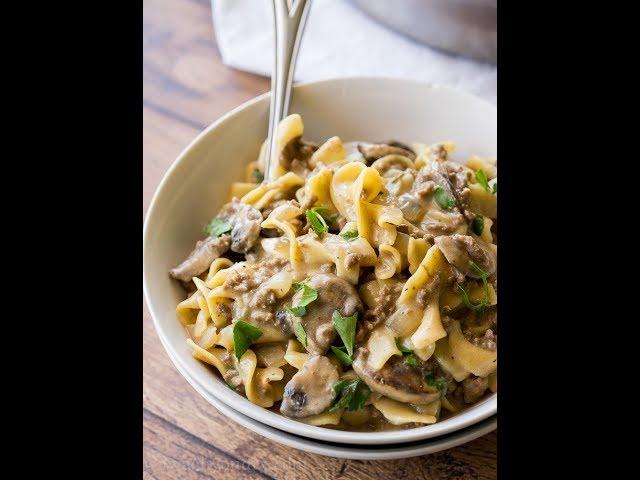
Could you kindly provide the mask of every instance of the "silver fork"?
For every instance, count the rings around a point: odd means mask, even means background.
[[[277,151],[277,144],[276,133],[278,124],[288,113],[290,102],[293,78],[298,51],[310,6],[312,0],[273,0],[273,5],[275,25],[275,38],[274,63],[271,80],[271,98],[267,150],[265,160],[265,181],[274,181],[279,159],[275,158]]]

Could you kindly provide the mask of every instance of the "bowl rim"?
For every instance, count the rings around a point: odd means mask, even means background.
[[[482,421],[497,413],[497,393],[492,394],[484,400],[445,420],[433,424],[404,430],[381,432],[356,432],[335,430],[307,424],[278,414],[272,411],[253,404],[249,400],[225,387],[220,379],[212,374],[211,382],[202,385],[210,394],[231,408],[248,417],[277,429],[308,438],[340,443],[373,444],[396,443],[423,440],[451,433]],[[176,358],[193,379],[201,376],[195,369],[197,360],[193,359],[193,364],[183,363],[181,356],[171,345],[158,320],[158,315],[151,300],[147,278],[147,248],[152,220],[156,215],[158,200],[162,195],[166,185],[182,166],[183,161],[194,147],[219,127],[243,111],[263,101],[268,101],[272,92],[266,92],[241,104],[223,115],[198,134],[181,152],[166,172],[155,191],[146,213],[143,228],[143,285],[144,297],[157,334],[168,355]],[[369,82],[378,83],[377,88],[383,88],[385,84],[392,83],[443,91],[450,95],[462,97],[469,101],[478,102],[494,110],[496,106],[485,100],[469,93],[450,87],[420,80],[379,76],[357,76],[326,79],[301,83],[294,85],[294,91],[309,89],[328,84],[336,84]]]

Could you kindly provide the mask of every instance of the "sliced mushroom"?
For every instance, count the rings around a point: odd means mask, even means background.
[[[352,316],[356,311],[362,312],[363,306],[358,294],[354,287],[348,282],[331,273],[320,273],[311,276],[305,283],[317,291],[319,297],[306,307],[307,313],[300,318],[307,335],[307,349],[309,353],[323,355],[336,338],[336,332],[333,325],[332,315],[335,310],[339,311],[342,316]],[[304,291],[300,290],[292,297],[292,305],[298,305]]]
[[[331,386],[339,380],[338,370],[326,356],[310,355],[303,366],[286,385],[280,409],[281,413],[289,417],[300,418],[317,414],[322,412],[330,406],[336,395]]]
[[[387,155],[376,160],[372,163],[371,167],[375,168],[384,178],[389,178],[401,173],[415,172],[415,167],[412,161],[404,155],[392,154],[391,155]]]
[[[250,205],[242,203],[234,198],[234,201],[225,204],[218,213],[217,218],[228,222],[232,225],[231,236],[231,251],[239,253],[247,253],[255,244],[260,233],[260,225],[263,219],[260,211]]]
[[[415,151],[408,145],[404,143],[400,142],[396,140],[389,140],[382,143],[395,147],[398,147],[411,152]]]
[[[380,370],[374,370],[367,361],[369,353],[366,347],[360,347],[357,352],[352,366],[357,375],[374,391],[387,397],[405,403],[426,404],[441,398],[437,388],[426,384],[421,371],[406,364],[402,357],[394,356],[390,358]]]
[[[223,254],[229,249],[230,241],[230,237],[227,233],[219,237],[209,237],[196,243],[196,247],[182,263],[169,272],[170,276],[184,282],[190,282],[192,278],[198,276],[209,268],[212,262]]]
[[[469,377],[463,380],[462,385],[464,400],[465,403],[470,404],[477,402],[484,394],[488,387],[488,382],[487,378],[472,376],[474,377]]]
[[[450,185],[446,179],[436,171],[426,166],[417,175],[411,191],[404,193],[398,197],[397,202],[398,206],[402,212],[405,220],[411,223],[408,227],[409,233],[420,233],[430,240],[437,236],[451,234],[465,225],[465,219],[456,205],[446,210],[441,207],[433,198],[435,192],[438,187],[442,187],[450,198],[456,199]]]
[[[450,236],[441,236],[435,238],[435,243],[450,264],[466,275],[472,278],[481,278],[478,271],[471,267],[470,261],[475,262],[481,269],[489,275],[493,274],[496,270],[497,261],[495,252],[483,241],[467,235],[454,234]]]
[[[309,165],[309,161],[314,152],[319,148],[317,144],[305,141],[298,137],[291,140],[282,151],[279,160],[280,165],[287,171],[291,171],[301,176],[305,177],[313,168]]]
[[[360,143],[358,145],[358,149],[365,159],[365,163],[369,164],[376,160],[385,156],[395,154],[405,156],[414,161],[417,155],[411,150],[403,147],[386,144]],[[400,144],[396,142],[392,142],[396,145]]]

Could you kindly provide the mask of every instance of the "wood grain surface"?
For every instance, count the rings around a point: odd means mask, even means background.
[[[365,480],[382,479],[496,479],[496,431],[465,445],[443,452],[410,459],[390,461],[365,461],[343,460],[305,453],[273,442],[238,425],[221,414],[195,391],[172,365],[156,334],[148,310],[143,307],[143,451],[144,479],[303,479],[332,478]],[[211,18],[211,6],[207,0],[144,0],[143,33],[143,140],[144,154],[143,215],[163,175],[180,152],[199,132],[227,111],[253,97],[269,90],[269,80],[262,77],[233,70],[223,65],[216,45]]]

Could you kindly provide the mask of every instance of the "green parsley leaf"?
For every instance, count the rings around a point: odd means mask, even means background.
[[[437,186],[434,191],[434,197],[437,203],[442,209],[447,210],[451,210],[455,205],[455,199],[451,198],[445,189],[440,186]]]
[[[335,395],[339,395],[341,392],[350,382],[349,380],[340,380],[332,385],[332,390],[337,394]]]
[[[301,322],[297,320],[294,327],[296,337],[301,344],[306,348],[307,346],[307,334],[305,329]]]
[[[348,354],[346,350],[346,347],[342,346],[341,347],[331,346],[332,351],[340,361],[340,362],[346,366],[350,366],[351,365],[353,360],[352,359]]]
[[[305,315],[306,315],[307,311],[305,306],[300,306],[296,307],[286,307],[287,310],[292,314],[297,317],[301,317]]]
[[[447,393],[448,387],[448,383],[446,379],[442,377],[434,377],[433,373],[429,372],[425,377],[425,379],[428,385],[436,387],[442,397]]]
[[[483,270],[476,262],[472,261],[470,261],[470,266],[479,276],[483,278],[487,278],[489,276],[488,273]]]
[[[481,311],[487,306],[487,302],[485,298],[477,304],[473,304],[470,299],[468,294],[462,285],[458,284],[458,288],[461,294],[463,302],[468,309],[475,311]]]
[[[476,181],[477,180],[480,184],[486,191],[491,193],[491,190],[488,184],[488,179],[485,173],[482,169],[480,169],[475,172]]]
[[[241,320],[237,320],[234,325],[233,330],[234,352],[237,359],[239,360],[253,342],[262,336],[263,332],[259,329],[251,324]]]
[[[338,310],[334,310],[332,317],[333,323],[335,328],[343,342],[347,350],[349,356],[352,357],[354,348],[356,328],[358,312],[356,312],[351,316],[347,317],[343,317]]]
[[[329,230],[329,228],[325,220],[319,211],[322,208],[318,207],[314,207],[306,211],[306,217],[309,223],[312,228],[317,234],[321,234]]]
[[[475,234],[479,236],[482,234],[484,227],[484,218],[482,215],[478,215],[473,219],[472,224],[472,229]]]
[[[340,233],[340,236],[345,239],[349,241],[356,239],[359,235],[357,230],[352,230],[354,231],[347,231],[343,233]]]
[[[327,222],[329,226],[333,225],[339,217],[339,214],[333,212],[329,208],[319,205],[312,208],[321,215]]]
[[[405,357],[404,362],[406,364],[410,366],[418,368],[422,365],[422,361],[421,360],[418,356],[413,353],[411,353]]]
[[[355,411],[363,408],[371,393],[371,391],[365,383],[359,379],[353,380],[342,380],[332,385],[332,388],[336,394],[337,401],[329,408],[328,412],[332,412],[337,410],[344,409],[351,411]]]
[[[402,345],[401,342],[400,338],[396,338],[395,341],[397,348],[403,353],[413,353],[413,350],[407,348]]]
[[[228,222],[225,221],[218,218],[213,218],[204,228],[204,232],[208,234],[209,236],[218,237],[224,233],[228,232],[232,229],[232,225]]]
[[[487,278],[488,277],[488,273],[484,271],[481,267],[474,262],[470,260],[470,266],[481,278],[483,283],[484,293],[484,298],[477,304],[473,304],[470,299],[465,289],[458,283],[458,287],[461,293],[463,302],[468,308],[474,311],[482,311],[489,303],[489,294]]]
[[[294,282],[292,283],[292,287],[296,292],[304,288],[304,282],[308,281],[310,279],[308,278],[301,282]]]
[[[497,192],[497,181],[493,183],[492,189],[492,193],[496,194]]]
[[[252,175],[256,180],[257,183],[259,183],[263,182],[264,178],[264,174],[258,169],[257,168],[253,170]]]
[[[317,290],[301,282],[295,282],[292,286],[296,292],[303,290],[303,292],[297,306],[287,307],[287,310],[294,315],[298,317],[306,315],[306,306],[315,301],[318,297]]]

